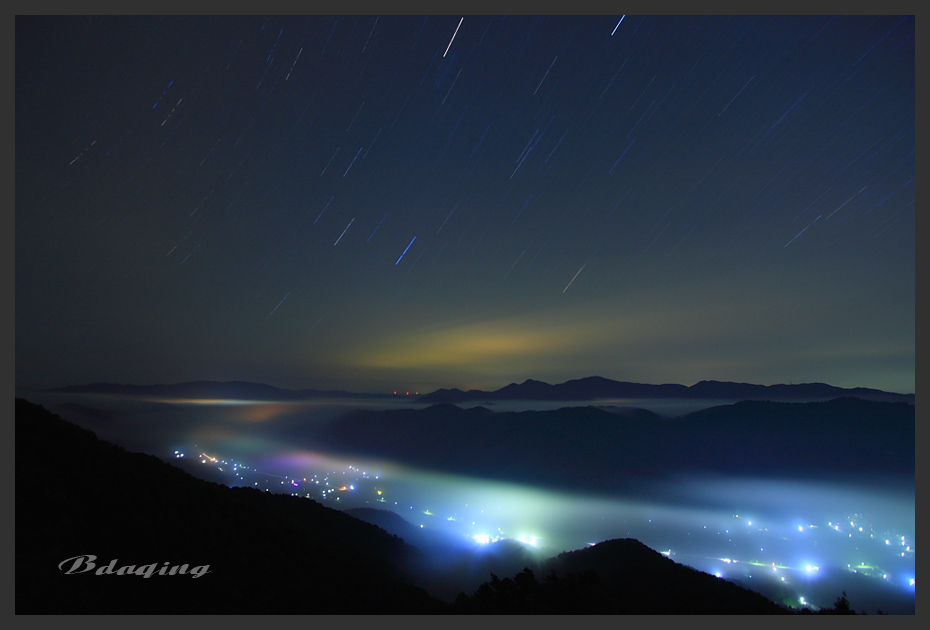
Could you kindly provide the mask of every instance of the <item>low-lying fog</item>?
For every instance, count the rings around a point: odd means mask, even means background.
[[[392,510],[425,534],[429,532],[478,553],[500,539],[519,540],[542,558],[611,538],[632,537],[686,565],[733,580],[788,605],[831,606],[844,589],[855,611],[913,613],[915,585],[915,496],[913,479],[853,479],[831,483],[721,477],[686,478],[644,482],[651,499],[597,496],[495,481],[491,470],[485,480],[416,469],[399,462],[375,461],[344,456],[334,457],[314,447],[313,430],[352,409],[414,406],[410,400],[336,400],[305,402],[156,401],[89,395],[45,394],[25,397],[127,449],[151,453],[211,480],[309,497],[338,509],[366,507]],[[666,416],[676,416],[728,401],[600,401],[596,404],[645,408]],[[493,404],[492,410],[551,409],[570,405],[563,403],[520,403]],[[409,542],[416,544],[421,539],[411,533]]]

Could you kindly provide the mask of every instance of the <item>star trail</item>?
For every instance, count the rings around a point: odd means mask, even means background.
[[[915,375],[915,16],[608,16],[16,16],[15,330],[17,387],[50,387],[93,382],[160,383],[205,379],[362,391],[449,387],[493,389],[528,377],[555,383],[592,374],[635,382],[691,384],[705,378],[758,383],[819,382],[913,393]]]

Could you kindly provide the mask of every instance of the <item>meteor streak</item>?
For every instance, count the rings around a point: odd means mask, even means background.
[[[568,284],[563,290],[562,293],[564,294],[570,286],[578,276],[584,268],[585,264],[583,264],[580,269],[576,273]]]
[[[613,36],[621,23],[626,16],[624,15],[623,15],[618,22],[618,23],[613,30],[611,34],[611,36]]]
[[[446,50],[443,55],[443,57],[445,57],[451,45],[464,18],[465,17],[462,17],[459,22],[448,45]]]
[[[399,264],[399,263],[412,245],[415,240],[416,240],[416,236],[413,237],[413,238],[405,249],[404,251],[395,263],[395,265]]]
[[[354,218],[352,218],[349,223],[340,236],[336,241],[334,244],[334,248],[342,238],[349,228],[354,221]]]

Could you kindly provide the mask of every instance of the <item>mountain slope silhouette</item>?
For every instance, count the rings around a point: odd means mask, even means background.
[[[380,529],[308,499],[265,493],[246,488],[230,488],[196,479],[153,456],[127,452],[25,400],[16,399],[16,610],[17,614],[54,613],[181,613],[185,614],[338,613],[423,613],[439,611],[442,604],[411,583],[411,570],[422,560],[415,549]],[[96,555],[98,567],[117,559],[117,565],[209,565],[209,572],[197,578],[186,575],[169,576],[97,575],[93,571],[68,575],[58,566],[67,559],[86,554]]]

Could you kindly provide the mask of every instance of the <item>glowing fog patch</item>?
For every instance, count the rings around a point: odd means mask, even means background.
[[[377,471],[379,477],[383,470],[389,470],[391,465],[379,462],[334,456],[322,452],[305,449],[292,449],[280,450],[273,456],[261,458],[256,458],[256,464],[275,472],[300,472],[303,477],[310,470],[316,472],[354,470],[364,463],[367,469]],[[376,478],[375,475],[364,475]]]
[[[186,398],[138,398],[141,402],[168,404],[189,405],[224,406],[257,405],[264,404],[268,401],[233,399],[208,399]]]
[[[655,483],[653,494],[664,497],[671,503],[679,499],[684,502],[714,504],[724,495],[730,505],[741,505],[755,510],[750,522],[754,525],[764,522],[764,527],[773,521],[785,521],[785,506],[791,506],[794,514],[802,513],[808,522],[829,521],[828,526],[838,532],[846,528],[835,516],[844,512],[851,515],[844,522],[858,534],[864,523],[848,512],[853,505],[862,513],[879,514],[883,515],[883,525],[889,529],[910,532],[914,529],[915,516],[913,488],[902,487],[900,478],[889,479],[886,487],[882,478],[873,478],[870,486],[863,488],[851,482],[843,483],[822,481],[812,482],[745,477],[735,478],[712,475],[673,477],[665,482]],[[798,532],[796,524],[792,529]]]
[[[718,511],[693,508],[686,508],[629,500],[592,497],[522,485],[417,469],[393,463],[383,482],[394,484],[391,494],[404,509],[393,508],[403,517],[411,505],[420,513],[426,508],[441,521],[459,523],[463,533],[469,536],[497,531],[516,540],[523,536],[529,545],[557,552],[575,549],[592,540],[600,541],[629,536],[636,537],[639,532],[628,534],[623,523],[641,523],[650,518],[665,524],[697,521],[703,523],[720,524],[723,520]],[[577,518],[585,514],[598,514],[598,519]]]

